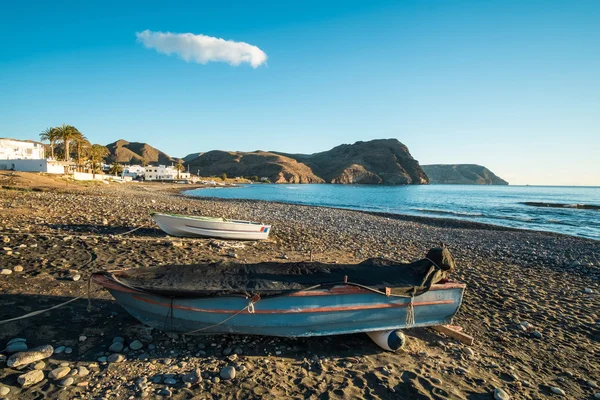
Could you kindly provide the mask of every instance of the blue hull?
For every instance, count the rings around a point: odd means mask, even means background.
[[[106,287],[120,304],[132,315],[144,324],[163,331],[197,334],[221,334],[225,333],[296,337],[346,334],[448,324],[460,306],[465,285],[454,283],[436,285],[429,291],[412,299],[401,297],[386,296],[357,288],[344,286],[326,290],[318,290],[261,299],[248,308],[251,300],[242,297],[228,296],[205,298],[181,298],[173,299],[134,290],[94,277],[94,281]],[[406,316],[414,310],[414,320]]]

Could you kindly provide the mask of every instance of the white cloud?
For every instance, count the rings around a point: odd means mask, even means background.
[[[156,32],[145,30],[146,31],[136,33],[137,39],[147,48],[154,49],[160,53],[169,55],[175,54],[186,61],[204,64],[215,61],[226,62],[232,65],[236,66],[242,63],[249,63],[254,69],[266,62],[267,56],[259,47],[242,42],[238,42],[207,36],[200,34],[185,33],[181,34],[166,32]]]

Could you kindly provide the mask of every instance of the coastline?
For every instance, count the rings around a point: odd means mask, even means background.
[[[9,398],[33,399],[43,395],[54,399],[146,396],[161,399],[160,391],[168,390],[174,398],[212,397],[221,398],[245,398],[318,397],[328,392],[338,398],[489,398],[496,388],[502,388],[517,398],[533,399],[551,394],[551,387],[561,387],[570,399],[592,397],[596,391],[585,383],[600,375],[597,357],[600,352],[598,296],[584,290],[600,291],[600,258],[597,241],[559,234],[493,226],[457,220],[406,216],[252,200],[226,200],[185,196],[188,185],[120,184],[84,186],[45,183],[25,174],[32,182],[16,182],[22,190],[0,189],[0,238],[8,238],[1,256],[1,268],[10,269],[12,274],[0,276],[0,320],[12,318],[84,295],[80,300],[42,315],[2,325],[0,347],[14,337],[25,337],[30,347],[48,344],[71,347],[72,353],[54,354],[44,369],[45,374],[65,362],[69,367],[84,366],[91,372],[87,378],[75,377],[88,385],[62,388],[51,378],[30,389],[21,389],[15,378],[22,373],[0,363],[0,382],[11,388]],[[389,353],[381,351],[364,335],[298,339],[222,335],[184,338],[147,330],[118,305],[108,293],[92,286],[92,312],[87,313],[87,278],[92,271],[223,260],[285,262],[307,260],[311,252],[316,260],[326,262],[357,262],[370,257],[383,257],[406,261],[422,258],[428,249],[442,241],[449,246],[459,266],[453,278],[468,285],[463,304],[454,322],[476,338],[471,349],[427,329],[407,329],[408,344],[405,352]],[[263,242],[244,242],[239,249],[210,239],[169,238],[155,227],[149,215],[149,210],[210,215],[266,222],[274,226],[271,238]],[[122,363],[99,362],[116,336],[143,342],[143,350],[129,352]],[[224,365],[237,365],[241,371],[232,382],[217,379]],[[187,388],[182,377],[199,369],[203,380]],[[238,348],[242,351],[234,357],[227,350]],[[163,383],[170,373],[176,384]],[[35,191],[43,183],[48,185],[46,191]],[[533,328],[523,328],[525,321]]]

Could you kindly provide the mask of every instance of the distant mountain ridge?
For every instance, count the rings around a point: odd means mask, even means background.
[[[421,166],[429,178],[431,184],[471,184],[494,185],[508,185],[509,183],[496,175],[484,166],[473,164],[433,164]]]
[[[171,157],[165,153],[153,147],[146,143],[136,142],[131,142],[121,139],[106,146],[109,151],[108,161],[126,164],[144,164],[142,163],[169,165],[177,162],[177,159]]]
[[[426,184],[429,180],[416,161],[410,154],[407,147],[395,139],[381,139],[371,141],[340,145],[328,151],[308,155],[261,151],[245,152],[210,151],[190,160],[187,163],[192,171],[199,171],[200,175],[218,175],[225,173],[229,176],[253,176],[264,177],[275,183],[326,183],[349,184],[386,184],[390,185],[409,184]]]

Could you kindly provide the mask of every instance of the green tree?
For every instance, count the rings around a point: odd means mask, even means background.
[[[109,172],[110,174],[114,174],[116,176],[122,172],[123,170],[123,166],[120,164],[116,162],[113,162],[110,167]]]
[[[64,145],[64,157],[65,161],[69,161],[70,157],[70,145],[73,140],[81,134],[75,127],[66,124],[62,124],[61,126],[56,128],[57,132],[58,138]]]
[[[226,181],[227,179],[227,175],[226,173],[222,173],[220,176],[220,177],[222,181]]]
[[[182,171],[185,169],[183,164],[183,160],[180,159],[177,164],[176,164],[174,168],[177,170],[177,179],[180,179],[181,170]]]
[[[77,131],[74,137],[73,141],[76,145],[77,159],[77,167],[79,168],[83,167],[82,162],[82,156],[84,156],[88,149],[91,145],[90,143],[81,132]]]
[[[94,144],[90,147],[89,154],[89,159],[91,166],[93,177],[95,180],[95,174],[101,170],[101,165],[103,161],[109,154],[109,150],[104,146],[98,144]]]
[[[50,143],[51,157],[53,160],[54,158],[54,150],[56,142],[59,138],[57,130],[55,127],[49,127],[42,131],[39,135],[41,140],[43,141],[47,141]]]

